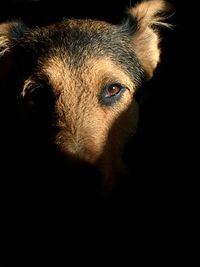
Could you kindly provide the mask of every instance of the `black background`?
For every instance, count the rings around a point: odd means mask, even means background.
[[[128,150],[127,162],[131,165],[135,164],[136,182],[135,182],[137,190],[133,190],[133,194],[137,193],[134,199],[137,209],[134,211],[137,216],[137,227],[140,223],[145,227],[145,222],[148,221],[148,226],[155,230],[165,228],[167,236],[173,230],[183,239],[181,234],[185,222],[192,211],[191,206],[191,189],[188,181],[193,177],[193,172],[189,166],[188,156],[190,123],[190,119],[185,97],[188,93],[188,79],[189,71],[187,65],[188,52],[185,46],[186,42],[185,38],[185,34],[188,30],[188,21],[191,15],[190,10],[186,1],[171,0],[170,2],[174,4],[174,14],[170,21],[174,26],[172,30],[164,29],[160,32],[163,36],[162,41],[162,60],[152,80],[146,85],[144,93],[141,100],[141,110],[139,128],[134,141],[134,153]],[[11,20],[9,19],[19,18],[29,25],[44,25],[58,21],[64,17],[87,18],[94,18],[114,23],[120,22],[123,17],[123,13],[126,8],[130,6],[130,0],[112,0],[91,1],[87,0],[79,1],[66,1],[62,0],[50,1],[24,1],[11,0],[6,2],[0,13],[0,21]],[[134,216],[130,209],[128,216]],[[186,20],[186,10],[188,11]],[[132,1],[132,5],[136,1]]]
[[[187,130],[184,123],[188,115],[185,111],[185,106],[183,97],[186,93],[186,77],[187,75],[185,65],[187,54],[184,50],[184,35],[187,30],[187,24],[185,20],[185,15],[186,5],[184,1],[178,1],[173,0],[169,1],[174,5],[174,14],[169,22],[174,25],[173,29],[161,29],[162,41],[161,45],[162,49],[161,63],[158,67],[152,80],[147,84],[140,100],[141,104],[140,121],[138,131],[134,141],[134,152],[127,150],[127,161],[132,166],[134,161],[135,166],[136,180],[139,184],[141,191],[145,190],[150,199],[156,195],[153,205],[158,204],[157,200],[161,197],[165,204],[175,201],[176,204],[180,204],[178,199],[181,187],[184,186],[183,174],[186,170],[184,163],[184,157],[187,145],[185,138],[185,134]],[[65,17],[84,18],[93,18],[107,21],[113,23],[119,23],[122,19],[126,8],[130,6],[130,0],[112,1],[95,1],[91,2],[87,0],[81,1],[50,1],[40,0],[36,1],[20,0],[11,0],[5,2],[0,14],[0,21],[19,19],[23,20],[26,24],[35,26],[46,25],[60,20]],[[152,190],[152,195],[148,192]]]
[[[184,36],[187,29],[187,21],[185,20],[186,2],[172,0],[170,1],[174,6],[174,15],[168,21],[174,25],[173,30],[165,29],[161,29],[162,41],[161,45],[162,51],[161,63],[157,69],[153,78],[145,87],[141,100],[140,122],[138,132],[134,141],[134,153],[128,151],[127,161],[131,166],[136,160],[135,167],[139,183],[143,180],[140,186],[149,189],[156,190],[155,195],[164,199],[166,197],[169,201],[174,201],[180,188],[184,182],[183,175],[186,171],[184,164],[184,156],[186,153],[187,143],[185,139],[187,130],[189,126],[184,125],[189,113],[185,111],[184,97],[187,93],[186,86],[188,73],[186,66],[187,53],[185,53],[184,42],[185,44]],[[107,21],[113,23],[119,23],[122,19],[126,8],[130,6],[130,0],[113,1],[91,1],[86,0],[82,1],[50,1],[40,0],[36,1],[20,0],[11,0],[5,2],[0,14],[0,21],[10,20],[19,18],[29,25],[46,25],[60,20],[65,17],[84,18],[93,18]],[[168,192],[172,195],[172,200],[168,199]]]

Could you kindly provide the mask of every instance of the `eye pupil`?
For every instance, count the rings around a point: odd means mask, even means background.
[[[110,87],[106,90],[108,91],[107,97],[111,97],[117,95],[120,91],[122,89],[120,85],[113,85],[109,86]]]
[[[100,96],[99,94],[99,98],[100,104],[101,104],[109,106],[113,105],[116,102],[120,100],[127,87],[123,84],[117,82],[113,82],[115,83],[105,85],[105,87],[103,87]]]

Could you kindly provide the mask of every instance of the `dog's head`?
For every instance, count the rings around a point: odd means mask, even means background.
[[[0,80],[4,87],[15,95],[18,102],[24,106],[23,111],[26,117],[30,114],[41,122],[46,124],[53,129],[51,139],[59,151],[72,162],[82,161],[97,166],[107,183],[111,183],[125,171],[121,158],[125,143],[135,131],[138,118],[138,108],[133,96],[144,79],[150,79],[160,59],[159,36],[156,26],[164,24],[162,20],[161,12],[168,10],[168,6],[164,0],[152,0],[142,2],[128,10],[127,16],[121,24],[117,25],[91,20],[64,20],[59,23],[45,27],[30,29],[20,22],[11,22],[0,24]]]

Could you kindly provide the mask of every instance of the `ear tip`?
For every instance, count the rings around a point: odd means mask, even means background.
[[[167,23],[167,19],[170,18],[170,13],[168,17],[168,11],[172,11],[170,10],[173,9],[173,5],[167,1],[163,0],[143,0],[138,3],[134,6],[128,9],[129,16],[133,18],[133,20],[137,26],[136,30],[132,38],[134,45],[135,52],[141,64],[144,69],[148,80],[152,77],[157,66],[160,61],[160,49],[159,45],[160,41],[160,33],[156,28],[161,26],[170,27],[171,25]]]
[[[139,2],[132,6],[126,9],[129,14],[135,14],[133,13],[140,12],[146,10],[146,12],[149,12],[149,10],[155,10],[155,12],[167,12],[175,9],[175,5],[171,2],[167,0],[144,0],[140,2]]]
[[[143,29],[148,28],[146,27],[151,27],[151,25],[156,25],[160,26],[161,25],[165,26],[170,27],[170,24],[163,22],[165,21],[169,18],[171,17],[170,12],[174,9],[175,9],[174,5],[170,2],[166,0],[143,0],[132,7],[128,9],[127,14],[128,12],[129,16],[134,18],[135,22],[135,24],[138,24],[138,28]]]

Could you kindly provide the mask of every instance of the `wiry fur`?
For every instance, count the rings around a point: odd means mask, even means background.
[[[133,42],[135,46],[135,50],[140,61],[146,71],[148,78],[152,77],[154,69],[155,69],[160,59],[160,54],[159,43],[160,43],[158,31],[155,28],[155,26],[161,26],[170,27],[172,26],[164,21],[166,18],[164,14],[172,9],[172,5],[164,0],[152,0],[150,1],[146,1],[139,3],[135,6],[129,9],[129,14],[134,17],[137,24],[137,30],[133,36]]]
[[[5,91],[15,102],[17,121],[21,121],[23,138],[19,139],[21,143],[25,138],[27,143],[32,142],[40,149],[49,141],[56,147],[56,151],[65,156],[69,161],[78,162],[83,161],[96,166],[100,171],[107,186],[113,183],[124,174],[124,166],[121,159],[124,147],[127,141],[135,133],[138,117],[138,107],[133,95],[145,78],[151,78],[160,58],[159,37],[158,31],[154,29],[154,26],[166,25],[157,14],[168,10],[168,6],[164,0],[150,0],[138,4],[129,10],[132,20],[121,25],[112,25],[108,23],[90,20],[65,20],[56,24],[41,28],[29,29],[19,22],[15,22],[0,24],[0,69],[5,69],[5,61],[12,59],[12,64],[8,66],[1,76],[1,90]],[[105,105],[102,99],[102,93],[108,85],[114,83],[123,84],[123,93],[119,99],[110,103],[109,105]],[[27,160],[27,165],[31,162]]]
[[[4,54],[12,49],[12,41],[15,40],[16,40],[22,36],[25,32],[27,28],[21,21],[12,21],[14,22],[9,22],[1,23],[0,26],[0,57],[4,55]]]
[[[10,23],[4,23],[0,24],[0,58],[5,52],[9,51],[9,46],[10,42],[8,34],[11,27]]]
[[[164,17],[163,12],[167,12],[171,10],[172,8],[171,4],[170,4],[164,0],[153,0],[149,1],[146,1],[139,3],[133,7],[129,9],[129,13],[132,14],[137,21],[139,26],[138,29],[140,31],[144,31],[148,27],[150,27],[154,25],[170,27],[171,26],[167,22],[163,22],[164,19],[165,21],[165,15]]]

